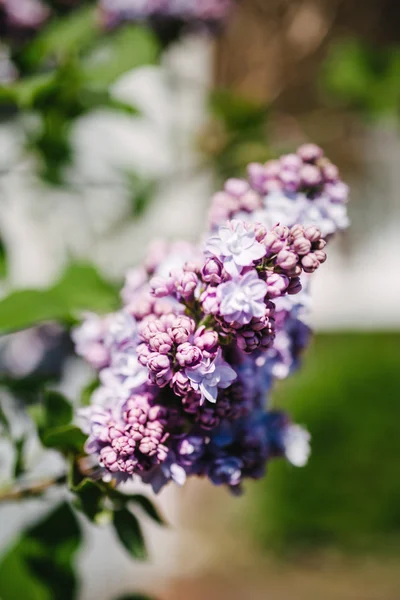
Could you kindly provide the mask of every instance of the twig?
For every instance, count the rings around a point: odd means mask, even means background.
[[[65,483],[67,479],[66,475],[63,475],[56,478],[47,479],[40,482],[25,486],[17,486],[4,491],[0,491],[0,503],[3,502],[18,501],[33,497],[40,496],[51,487]]]

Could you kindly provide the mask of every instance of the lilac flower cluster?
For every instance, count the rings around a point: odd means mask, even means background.
[[[216,485],[225,485],[238,494],[246,478],[259,478],[264,474],[268,461],[276,457],[285,457],[297,467],[305,464],[309,451],[309,434],[281,412],[268,408],[268,400],[274,381],[288,376],[298,364],[300,353],[309,340],[310,331],[303,319],[308,307],[309,277],[325,260],[325,241],[316,223],[275,222],[267,228],[265,219],[255,219],[262,212],[261,197],[248,183],[229,180],[223,193],[227,199],[226,215],[235,218],[216,225],[206,238],[202,249],[183,243],[153,245],[144,267],[129,271],[122,293],[123,307],[118,313],[102,317],[87,315],[82,325],[73,332],[76,349],[98,372],[100,385],[93,394],[90,406],[80,410],[81,426],[88,436],[86,452],[96,458],[99,476],[122,481],[136,475],[159,491],[170,479],[181,485],[189,475],[206,477]],[[325,170],[333,179],[334,167],[310,146],[299,149],[297,163]],[[301,193],[314,203],[317,194],[327,194],[325,182],[316,179]],[[231,213],[233,191],[240,206]],[[279,164],[296,163],[284,157]],[[329,195],[328,202],[338,202]]]
[[[146,22],[152,24],[158,30],[162,27],[172,23],[203,25],[210,27],[220,24],[226,19],[233,6],[234,0],[117,0],[100,0],[99,5],[103,23],[108,27],[114,27],[124,22]]]
[[[224,186],[224,190],[214,195],[210,215],[210,222],[213,229],[228,219],[238,218],[260,222],[268,229],[278,223],[290,227],[298,223],[304,226],[316,226],[325,238],[348,227],[349,223],[347,215],[348,186],[340,179],[338,169],[325,157],[322,149],[313,144],[303,144],[296,153],[284,155],[279,160],[271,160],[264,164],[253,163],[248,166],[248,179],[229,179]]]

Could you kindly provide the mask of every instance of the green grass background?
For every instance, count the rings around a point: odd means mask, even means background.
[[[312,455],[308,465],[300,470],[281,461],[271,463],[268,477],[254,485],[250,491],[252,533],[266,549],[287,553],[305,546],[337,548],[359,552],[400,549],[400,334],[363,333],[319,334],[304,357],[303,368],[288,380],[278,385],[273,396],[274,405],[288,409],[296,422],[306,425],[312,435]]]

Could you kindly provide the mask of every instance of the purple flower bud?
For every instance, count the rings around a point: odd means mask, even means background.
[[[246,212],[251,213],[260,208],[262,204],[262,200],[257,192],[253,190],[249,190],[241,196],[240,201],[240,209]]]
[[[147,366],[147,364],[149,357],[151,353],[146,343],[142,343],[137,346],[137,351],[138,359],[139,363],[143,366]]]
[[[266,179],[265,168],[262,164],[258,163],[250,163],[247,168],[248,172],[249,181],[252,188],[262,193],[264,184]]]
[[[171,350],[173,345],[173,341],[167,333],[156,333],[149,341],[149,347],[152,352],[157,352],[161,354],[168,354]]]
[[[325,252],[321,250],[316,250],[314,251],[314,255],[318,260],[320,264],[323,264],[325,262],[327,257]]]
[[[177,349],[176,358],[181,367],[192,367],[200,363],[203,358],[203,355],[201,351],[198,347],[193,345],[188,342],[179,345]]]
[[[183,269],[171,271],[171,276],[174,281],[176,290],[182,297],[186,299],[190,298],[193,294],[198,284],[198,277],[195,272],[185,271]]]
[[[224,188],[227,193],[235,197],[240,197],[244,195],[249,189],[249,185],[247,181],[243,179],[231,178],[226,181]]]
[[[273,227],[272,232],[276,234],[280,239],[284,240],[288,239],[290,231],[288,227],[283,225],[277,225]]]
[[[168,356],[154,352],[150,354],[147,363],[147,367],[149,368],[151,381],[160,387],[165,387],[169,382],[172,378],[172,373],[170,361]]]
[[[165,330],[160,320],[155,318],[154,315],[150,315],[150,316],[142,321],[139,325],[139,334],[142,339],[148,342],[152,337],[158,333],[163,333]]]
[[[297,151],[297,155],[305,162],[314,162],[319,159],[323,156],[323,150],[315,144],[307,143],[299,147]]]
[[[300,255],[304,255],[310,252],[312,244],[311,245],[311,241],[304,237],[297,237],[294,242],[293,241],[292,247],[297,254]]]
[[[288,287],[286,291],[287,294],[292,295],[298,294],[302,289],[302,286],[301,281],[299,277],[294,277],[290,279],[290,282]]]
[[[301,158],[297,155],[292,153],[292,154],[283,155],[280,159],[280,164],[283,169],[288,170],[297,171],[301,168],[302,164],[302,162]]]
[[[295,253],[285,249],[282,249],[277,255],[276,260],[276,264],[280,267],[285,270],[289,270],[293,269],[296,265],[298,261],[298,257]]]
[[[265,177],[271,179],[279,178],[279,177],[281,170],[281,166],[279,160],[270,160],[265,163],[264,168]]]
[[[165,279],[164,277],[156,276],[150,280],[150,285],[152,289],[152,294],[157,297],[160,298],[170,295],[173,290],[173,281],[170,279]]]
[[[184,343],[188,341],[190,336],[194,333],[196,325],[194,320],[189,317],[184,315],[179,315],[181,316],[176,317],[170,328],[168,329],[168,333],[171,338],[176,344],[180,344]]]
[[[338,180],[339,176],[339,171],[336,165],[327,160],[327,161],[320,165],[322,172],[323,177],[325,181],[330,183],[335,182]]]
[[[243,463],[239,458],[227,456],[228,457],[218,458],[210,467],[208,474],[214,485],[219,485],[226,484],[230,486],[237,486],[241,483]]]
[[[285,247],[285,241],[281,239],[272,231],[269,231],[262,241],[265,246],[267,251],[267,255],[277,254],[279,252]]]
[[[203,326],[196,331],[194,339],[194,344],[201,350],[208,354],[208,356],[217,352],[218,348],[218,335],[216,331],[208,330]]]
[[[182,439],[179,443],[177,451],[180,459],[180,463],[186,466],[191,466],[194,462],[199,460],[203,454],[205,449],[204,438],[200,436],[195,436],[191,435]]]
[[[106,446],[106,447],[101,449],[100,454],[100,460],[104,465],[106,469],[113,473],[117,472],[119,469],[117,462],[118,456],[117,452],[110,446]]]
[[[314,187],[319,185],[322,181],[321,173],[318,167],[313,165],[307,164],[301,168],[300,173],[300,177],[303,184],[307,187]]]
[[[320,263],[320,262],[315,254],[316,253],[309,253],[301,259],[301,264],[303,268],[303,270],[307,273],[312,273],[319,267]]]
[[[172,381],[172,388],[175,394],[179,396],[185,396],[192,390],[191,385],[189,380],[185,373],[181,371],[177,371],[173,376]]]
[[[218,284],[222,282],[223,274],[223,266],[220,260],[214,257],[212,257],[207,259],[202,269],[202,277],[203,281],[207,283]]]
[[[280,180],[282,183],[284,188],[290,192],[295,192],[298,188],[300,183],[301,177],[297,172],[285,169],[280,172]]]
[[[265,237],[267,233],[267,231],[266,227],[262,224],[257,222],[258,223],[254,223],[254,231],[256,238],[257,242],[263,242]]]
[[[290,279],[285,275],[271,272],[267,274],[266,285],[267,283],[267,293],[270,298],[275,298],[283,295],[286,291],[289,285]]]
[[[220,301],[217,295],[217,288],[215,287],[209,286],[201,296],[200,299],[205,314],[211,314],[215,315],[219,313]]]
[[[321,233],[320,231],[317,227],[313,226],[309,226],[311,227],[307,227],[304,231],[304,236],[308,239],[313,243],[317,241],[321,238]]]
[[[263,185],[263,190],[261,191],[265,194],[268,194],[281,191],[283,186],[281,180],[277,178],[270,178],[265,181]]]
[[[338,203],[346,203],[348,199],[349,193],[349,188],[344,182],[338,181],[334,183],[328,183],[325,187],[325,191],[332,201]]]

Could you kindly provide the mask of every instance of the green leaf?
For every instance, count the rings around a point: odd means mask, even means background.
[[[46,428],[57,428],[69,424],[73,416],[73,409],[71,403],[60,393],[53,391],[44,391],[44,408],[46,412]]]
[[[74,11],[71,15],[54,21],[39,34],[24,53],[24,62],[31,67],[39,65],[50,58],[60,61],[71,54],[75,54],[89,47],[99,37],[99,28],[96,22],[96,13],[94,7],[85,7]]]
[[[7,254],[6,247],[2,239],[0,237],[0,279],[4,279],[7,275]]]
[[[252,128],[258,128],[264,124],[268,115],[269,109],[265,104],[260,104],[233,93],[229,90],[225,89],[219,89],[214,91],[210,94],[209,101],[211,112],[216,116],[224,121],[228,129],[233,131]]]
[[[106,312],[115,309],[119,303],[119,296],[116,287],[104,280],[94,266],[86,263],[72,263],[67,269],[60,281],[52,290],[53,295],[57,298],[60,303],[64,300],[64,306],[67,307],[69,314],[79,310],[92,310],[96,312]]]
[[[49,430],[45,429],[41,432],[41,442],[46,447],[56,449],[64,453],[72,452],[75,453],[83,453],[84,445],[87,437],[78,427],[71,425],[60,426]]]
[[[145,513],[149,517],[154,521],[160,525],[164,526],[167,524],[165,520],[151,501],[151,500],[144,496],[139,494],[135,494],[130,496],[129,494],[128,501],[133,503],[139,506]]]
[[[25,290],[15,291],[0,301],[0,335],[12,331],[25,328],[44,321],[57,320],[72,321],[77,312],[85,310],[92,310],[96,312],[105,312],[116,309],[119,302],[118,294],[114,286],[105,281],[93,266],[85,263],[74,263],[69,266],[60,280],[55,286],[42,290]]]
[[[21,476],[25,470],[24,462],[25,463],[24,451],[26,438],[22,436],[22,438],[16,441],[14,445],[16,453],[15,461],[14,466],[14,477],[17,478]]]
[[[5,600],[14,600],[18,599],[31,600],[71,600],[75,597],[77,584],[73,568],[73,560],[81,541],[81,533],[79,525],[68,503],[63,503],[54,510],[37,524],[27,529],[20,538],[6,553],[0,564],[0,599]]]
[[[22,109],[28,108],[32,107],[35,102],[37,97],[43,93],[47,93],[54,88],[55,82],[55,73],[45,73],[43,74],[26,77],[10,85],[0,86],[0,104],[12,104]]]
[[[122,509],[114,512],[113,524],[118,537],[123,545],[133,558],[141,560],[145,560],[147,556],[144,539],[138,519],[130,512],[126,509]]]
[[[80,402],[81,406],[88,406],[90,403],[91,397],[94,391],[100,386],[100,382],[98,378],[96,378],[87,385],[82,391]]]
[[[75,506],[87,516],[90,520],[94,522],[99,514],[103,511],[104,499],[105,495],[100,486],[99,486],[94,482],[86,478],[78,487],[76,493],[76,499]]]
[[[159,46],[156,37],[150,30],[143,27],[135,26],[129,26],[120,29],[108,39],[106,43],[101,46],[100,51],[93,54],[86,62],[85,72],[87,81],[91,84],[105,88],[113,83],[121,76],[128,71],[138,67],[155,63],[159,53]]]
[[[157,188],[157,183],[153,181],[144,180],[134,173],[130,172],[126,174],[126,175],[131,197],[132,216],[136,219],[142,216],[144,212],[153,199]]]

